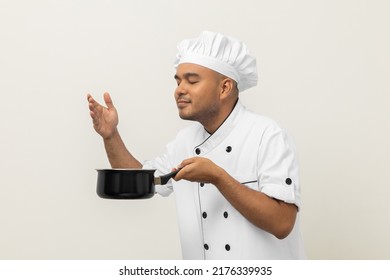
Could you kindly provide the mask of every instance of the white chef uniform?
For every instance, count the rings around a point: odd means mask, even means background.
[[[300,206],[301,201],[297,160],[294,146],[289,135],[274,122],[268,118],[257,115],[249,111],[238,101],[233,111],[215,133],[211,135],[204,130],[203,126],[197,123],[181,131],[173,141],[167,145],[166,151],[162,156],[150,161],[145,161],[144,168],[150,168],[157,169],[156,175],[168,173],[183,160],[195,156],[208,158],[221,167],[237,180],[249,188],[262,192],[271,197]],[[166,186],[157,186],[156,191],[163,196],[175,192],[183,259],[304,259],[305,255],[299,227],[299,212],[293,231],[284,239],[280,240],[252,224],[235,209],[222,195],[214,185],[200,182],[178,181],[171,180]]]

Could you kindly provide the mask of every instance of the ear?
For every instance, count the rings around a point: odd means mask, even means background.
[[[221,99],[224,99],[228,97],[233,93],[234,89],[234,82],[232,79],[228,78],[224,78],[221,82],[221,88],[220,95]]]

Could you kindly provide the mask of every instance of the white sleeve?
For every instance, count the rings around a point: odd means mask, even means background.
[[[290,135],[284,130],[276,126],[269,129],[264,133],[259,150],[258,159],[259,166],[258,170],[259,186],[261,191],[269,196],[286,202],[296,204],[299,208],[301,203],[299,177],[299,169],[295,145]]]
[[[144,161],[142,169],[155,169],[156,171],[154,175],[155,176],[159,176],[167,174],[171,172],[174,166],[171,161],[170,159],[169,152],[171,144],[168,144],[166,150],[163,155],[152,160],[148,160]],[[155,189],[158,194],[165,197],[170,195],[173,191],[172,183],[172,179],[171,178],[166,185],[155,185]]]

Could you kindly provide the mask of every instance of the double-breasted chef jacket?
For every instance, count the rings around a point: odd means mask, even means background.
[[[208,158],[221,167],[243,185],[277,199],[300,206],[301,201],[297,159],[294,145],[290,136],[271,119],[253,113],[247,110],[239,100],[232,112],[216,132],[211,135],[197,122],[179,132],[176,138],[167,145],[165,153],[161,157],[145,162],[143,168],[152,168],[157,170],[156,175],[169,173],[172,169],[185,159],[196,156]],[[271,234],[255,226],[237,211],[224,197],[214,185],[201,182],[177,181],[172,180],[166,185],[156,187],[156,191],[163,196],[175,193],[183,259],[301,259],[305,258],[302,240],[299,227],[299,212],[293,230],[285,239],[279,240]]]

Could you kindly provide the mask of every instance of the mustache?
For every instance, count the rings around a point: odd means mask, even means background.
[[[192,101],[188,98],[184,97],[178,97],[177,100],[177,102],[190,102]]]

